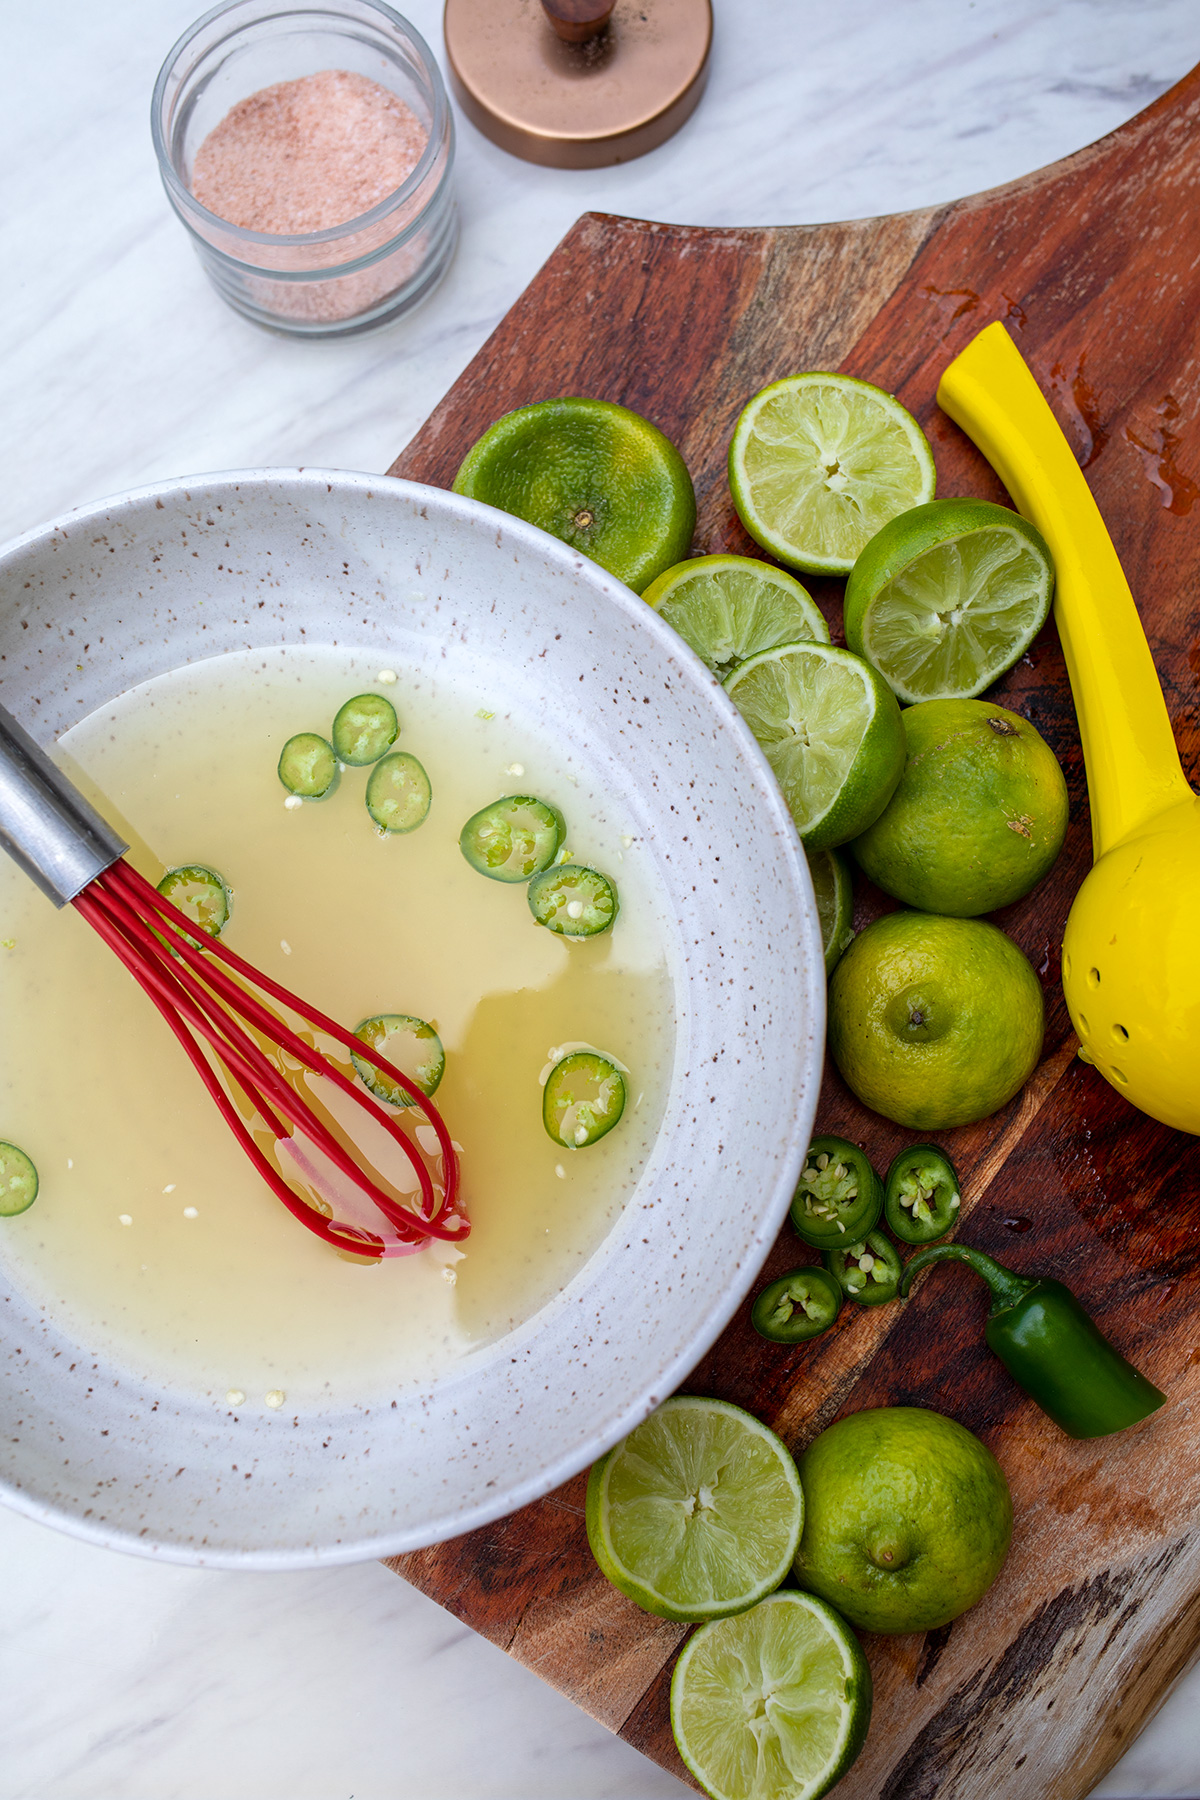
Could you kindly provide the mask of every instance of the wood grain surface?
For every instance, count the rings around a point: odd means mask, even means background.
[[[1142,1427],[1101,1442],[1071,1443],[1026,1399],[982,1345],[983,1289],[938,1271],[907,1306],[846,1310],[834,1331],[797,1353],[758,1340],[743,1309],[685,1386],[750,1406],[799,1451],[827,1424],[850,1410],[890,1403],[931,1405],[961,1420],[995,1449],[1013,1487],[1017,1525],[1010,1559],[987,1599],[949,1627],[923,1635],[864,1639],[877,1687],[873,1730],[838,1800],[1078,1800],[1115,1761],[1200,1645],[1200,1185],[1198,1141],[1147,1121],[1077,1058],[1058,978],[1065,912],[1091,857],[1087,795],[1072,700],[1053,625],[991,694],[1029,718],[1056,748],[1071,788],[1071,828],[1059,865],[1035,893],[996,917],[1028,953],[1046,988],[1045,1058],[1027,1089],[1000,1115],[944,1136],[966,1180],[961,1237],[1028,1271],[1052,1271],[1083,1296],[1107,1332],[1168,1392],[1171,1404]],[[1049,397],[1099,501],[1139,602],[1189,776],[1200,772],[1200,68],[1125,128],[1056,167],[985,195],[903,216],[828,226],[714,231],[587,214],[576,225],[390,472],[448,486],[474,437],[506,409],[572,392],[620,401],[653,419],[682,449],[698,490],[697,550],[757,553],[730,503],[724,456],[743,402],[768,381],[798,369],[839,367],[894,390],[922,422],[934,446],[941,493],[1005,498],[989,468],[934,403],[944,365],[990,319],[1004,319]],[[581,1475],[538,1504],[464,1538],[393,1561],[394,1568],[686,1781],[670,1737],[666,1691],[683,1629],[646,1616],[605,1583],[587,1551]],[[912,1136],[860,1107],[828,1071],[817,1126],[863,1142],[879,1168]],[[786,1228],[763,1271],[772,1277],[810,1256]],[[840,583],[812,584],[840,641]],[[891,904],[859,878],[858,925]]]

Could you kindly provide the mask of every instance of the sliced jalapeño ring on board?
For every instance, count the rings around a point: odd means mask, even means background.
[[[864,1240],[837,1250],[828,1250],[823,1253],[825,1265],[848,1299],[867,1306],[882,1304],[897,1298],[903,1267],[895,1247],[882,1231],[870,1231]]]
[[[25,1212],[36,1200],[39,1188],[39,1177],[35,1166],[27,1154],[17,1146],[0,1140],[0,1217],[13,1217]]]
[[[598,935],[611,927],[619,910],[615,886],[609,878],[591,867],[569,863],[557,863],[532,877],[528,891],[528,903],[535,922],[558,934],[570,938],[583,938]]]
[[[862,1241],[877,1223],[883,1208],[883,1186],[865,1153],[847,1140],[830,1134],[812,1140],[791,1204],[790,1213],[793,1226],[804,1241],[818,1249],[833,1249]]]
[[[354,1035],[369,1049],[375,1050],[404,1074],[427,1096],[432,1096],[441,1082],[445,1066],[444,1050],[438,1033],[430,1023],[410,1015],[384,1014],[365,1019],[356,1027]],[[410,1107],[416,1104],[410,1095],[366,1057],[352,1052],[352,1060],[359,1075],[371,1093],[392,1106]]]
[[[279,779],[291,794],[305,798],[318,799],[326,797],[338,783],[338,760],[329,741],[316,733],[304,732],[291,736],[282,748],[277,768]]]
[[[394,707],[384,696],[365,692],[344,703],[335,716],[331,734],[332,746],[339,760],[348,766],[365,766],[378,761],[391,747],[399,733],[399,723]]]
[[[366,786],[365,801],[367,810],[378,829],[385,834],[405,834],[417,828],[427,817],[431,802],[431,787],[427,773],[418,759],[408,752],[393,752],[386,755],[373,766]]]
[[[543,1122],[548,1135],[557,1143],[571,1149],[589,1147],[607,1134],[621,1118],[626,1103],[626,1087],[620,1068],[601,1052],[575,1051],[557,1061],[546,1077],[543,1093]]]
[[[961,1186],[951,1159],[936,1145],[921,1143],[902,1151],[893,1159],[885,1178],[884,1216],[889,1229],[902,1242],[915,1245],[930,1243],[944,1236],[957,1222],[961,1205]]]
[[[842,1304],[842,1290],[831,1274],[822,1267],[809,1265],[794,1270],[772,1282],[757,1295],[751,1309],[751,1323],[760,1336],[776,1344],[794,1344],[809,1341],[827,1330],[835,1321]]]
[[[507,883],[523,883],[552,864],[565,838],[565,821],[555,806],[529,795],[511,795],[495,800],[468,819],[460,834],[460,848],[469,865],[490,879]]]

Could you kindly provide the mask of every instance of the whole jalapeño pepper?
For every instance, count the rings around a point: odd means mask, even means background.
[[[938,1260],[964,1261],[990,1287],[991,1303],[985,1330],[985,1341],[1025,1391],[1067,1435],[1080,1440],[1112,1434],[1142,1420],[1165,1403],[1166,1396],[1126,1360],[1103,1335],[1068,1288],[1054,1279],[1028,1279],[1012,1272],[981,1251],[956,1243],[931,1246],[906,1262],[900,1292],[905,1298],[915,1276]]]

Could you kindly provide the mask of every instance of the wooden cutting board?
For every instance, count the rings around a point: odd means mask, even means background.
[[[999,1116],[943,1136],[966,1179],[962,1237],[1018,1267],[1066,1279],[1118,1343],[1168,1392],[1172,1404],[1141,1428],[1102,1442],[1069,1442],[1019,1391],[982,1345],[983,1288],[967,1279],[929,1278],[909,1305],[845,1313],[826,1338],[792,1353],[757,1339],[743,1309],[685,1386],[751,1407],[798,1451],[840,1414],[887,1403],[935,1406],[977,1431],[999,1456],[1015,1494],[1016,1528],[1010,1560],[987,1599],[951,1626],[923,1635],[865,1639],[877,1693],[868,1747],[838,1793],[851,1800],[1077,1800],[1118,1758],[1200,1643],[1200,1143],[1140,1116],[1077,1057],[1059,985],[1059,946],[1067,907],[1091,859],[1087,797],[1072,700],[1052,626],[992,694],[1031,719],[1059,753],[1072,795],[1072,826],[1058,867],[1034,894],[998,916],[1043,977],[1049,1016],[1043,1063],[1023,1093]],[[1200,773],[1200,69],[1111,137],[1050,169],[988,194],[901,216],[831,226],[712,230],[587,214],[578,222],[390,472],[448,486],[467,447],[504,410],[559,394],[598,395],[651,417],[681,447],[698,489],[697,551],[757,552],[730,505],[724,456],[744,400],[771,379],[805,368],[843,368],[898,393],[932,439],[942,493],[1004,497],[987,465],[934,404],[938,377],[951,357],[990,319],[1004,320],[1035,371],[1086,471],[1139,600],[1188,773]],[[686,1781],[669,1734],[669,1672],[685,1630],[644,1615],[601,1578],[586,1548],[583,1475],[510,1518],[391,1566]],[[862,1141],[880,1169],[911,1135],[861,1108],[830,1071],[817,1126]],[[785,1227],[763,1274],[778,1275],[808,1255]],[[840,583],[813,584],[839,641]],[[858,924],[890,904],[860,881]]]

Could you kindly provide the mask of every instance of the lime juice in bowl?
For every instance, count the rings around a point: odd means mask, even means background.
[[[9,549],[4,567],[45,650],[37,675],[5,676],[4,701],[52,737],[121,693],[223,654],[305,644],[363,655],[339,702],[389,668],[406,738],[421,722],[400,697],[426,680],[446,681],[477,698],[467,725],[483,709],[521,723],[525,743],[554,751],[539,775],[571,826],[611,817],[617,837],[566,846],[615,878],[621,906],[611,933],[570,944],[535,922],[523,894],[483,879],[461,859],[456,836],[477,807],[532,783],[503,771],[525,755],[509,749],[486,790],[455,808],[447,839],[478,899],[512,904],[539,956],[609,958],[652,918],[672,995],[670,1065],[661,1078],[662,1121],[603,1239],[532,1316],[405,1388],[373,1364],[354,1397],[298,1408],[251,1388],[225,1372],[206,1394],[95,1347],[85,1365],[66,1317],[8,1277],[26,1364],[6,1403],[44,1445],[58,1440],[35,1423],[50,1408],[66,1441],[52,1467],[14,1447],[7,1493],[30,1510],[111,1541],[187,1558],[282,1566],[383,1554],[464,1530],[546,1491],[599,1454],[682,1377],[732,1313],[777,1231],[809,1129],[824,1030],[820,945],[806,872],[771,778],[734,711],[652,611],[585,560],[523,524],[458,497],[375,478],[304,472],[178,482],[115,502]],[[434,997],[379,994],[382,976],[426,977],[421,941],[346,907],[308,916],[308,887],[292,896],[320,956],[344,940],[371,970],[372,990],[347,1023],[394,1008],[445,1023]],[[330,798],[287,813],[271,757],[263,774],[280,825],[328,832],[331,855],[343,830],[368,833],[370,850],[415,850],[449,788],[431,752],[432,809],[414,834],[379,845],[349,769]],[[587,1041],[628,1067],[628,1115],[578,1159],[625,1155],[638,1122],[637,1051],[599,1023],[575,1034],[556,1022],[528,1079],[553,1195],[571,1187],[552,1170],[568,1153],[543,1132],[538,1077],[550,1051]],[[60,590],[87,620],[86,658],[55,620]],[[313,701],[279,726],[328,733],[334,707]],[[70,1471],[87,1467],[82,1446],[104,1463],[103,1507]],[[254,918],[254,888],[234,881],[230,931]],[[26,1227],[47,1199],[56,1146],[29,1145],[44,1182]],[[765,910],[786,922],[765,946],[748,923]],[[273,950],[291,976],[299,948],[280,925]],[[440,1305],[469,1296],[470,1275],[437,1287]],[[153,1118],[153,1093],[140,1087],[132,1131]],[[258,1473],[241,1488],[216,1476],[235,1462]],[[448,1119],[454,1057],[448,1044],[442,1104]],[[128,594],[143,595],[136,629],[124,623]],[[650,912],[641,906],[634,858],[643,859]],[[100,534],[115,548],[97,563],[86,546]],[[189,842],[171,860],[204,861],[203,847]],[[387,1271],[338,1267],[368,1283]],[[754,1196],[747,1208],[729,1209],[729,1191]],[[205,1224],[200,1216],[171,1222],[176,1233]],[[487,1059],[507,1079],[503,1045]],[[495,988],[521,991],[498,971]]]

